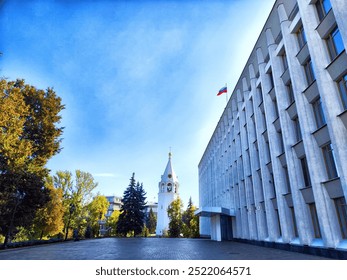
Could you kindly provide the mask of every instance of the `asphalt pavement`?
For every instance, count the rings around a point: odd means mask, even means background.
[[[0,250],[0,260],[322,260],[327,259],[322,257],[299,253],[270,248],[230,241],[218,242],[205,239],[187,239],[181,238],[177,239],[165,238],[103,238],[89,240],[73,241],[4,250]]]

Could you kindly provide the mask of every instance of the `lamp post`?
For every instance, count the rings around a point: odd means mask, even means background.
[[[70,227],[71,216],[75,210],[75,206],[72,202],[69,207],[69,218],[68,223],[66,228],[65,241],[67,240],[69,225]]]

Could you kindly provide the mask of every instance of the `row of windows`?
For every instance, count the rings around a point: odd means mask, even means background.
[[[347,239],[347,208],[346,201],[345,197],[338,197],[340,198],[335,198],[333,201],[338,219],[341,235],[343,239]],[[311,203],[309,204],[308,204],[310,212],[312,222],[314,237],[316,238],[320,238],[322,237],[318,218],[317,211],[315,203]]]
[[[335,162],[335,158],[333,150],[331,143],[329,143],[321,147],[321,148],[327,174],[329,180],[334,179],[338,177],[338,174]],[[300,159],[302,172],[304,181],[305,187],[310,187],[311,185],[311,180],[307,162],[306,157],[303,157]]]
[[[327,47],[331,60],[333,60],[344,51],[344,46],[338,26],[335,26],[325,39]],[[333,179],[339,176],[335,164],[334,154],[331,143],[329,143],[321,147],[321,151],[325,165],[328,179]],[[336,210],[340,225],[342,236],[347,239],[347,211],[345,198],[334,199]],[[326,124],[326,121],[320,97],[311,102],[313,114],[317,128],[320,128]],[[347,74],[345,74],[337,83],[343,108],[347,110]],[[328,14],[331,8],[330,1],[326,0],[320,0],[316,2],[317,11],[320,21]],[[309,56],[303,66],[308,85],[312,84],[316,80],[311,59]],[[317,213],[315,204],[308,204],[310,210],[315,237],[320,238],[321,236]],[[306,157],[300,159],[304,183],[306,187],[311,186],[311,180]],[[296,141],[302,140],[302,136],[298,117],[292,118]],[[307,41],[304,29],[302,27],[297,31],[298,41],[300,48],[304,47]],[[292,104],[295,100],[291,80],[286,85],[288,97],[288,104]],[[281,55],[284,72],[288,69],[288,61],[285,51]],[[291,206],[295,236],[298,236],[296,226],[294,208]],[[264,135],[265,141],[265,152],[270,160],[268,141]],[[259,167],[259,154],[256,141],[254,143],[257,159],[257,167]],[[283,150],[283,141],[281,132],[279,130],[278,134],[282,152]],[[262,111],[264,131],[266,130],[266,118],[264,110]],[[269,81],[273,88],[271,68],[268,73]],[[260,87],[258,89],[260,104],[263,97]],[[276,100],[273,100],[275,114],[278,115]],[[242,154],[239,166],[241,173],[243,172],[242,159]],[[274,194],[276,190],[274,184],[274,180],[271,179]],[[288,181],[288,191],[291,193],[289,179]],[[285,168],[286,176],[289,178],[288,172]],[[268,55],[265,60],[269,61]],[[252,116],[254,117],[252,106]],[[259,72],[256,76],[259,77]]]

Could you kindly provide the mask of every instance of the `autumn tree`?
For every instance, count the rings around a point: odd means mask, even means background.
[[[169,237],[180,237],[180,236],[182,229],[183,224],[182,219],[182,212],[183,204],[182,200],[178,197],[169,205],[167,212],[170,220],[169,225],[169,229],[168,231]]]
[[[53,236],[63,231],[64,226],[63,217],[64,213],[63,198],[63,193],[61,189],[55,189],[53,185],[53,178],[48,176],[47,180],[46,185],[49,191],[50,200],[46,204],[45,206],[37,210],[35,218],[33,224],[33,229],[37,236],[39,236],[41,240],[43,236]]]
[[[0,233],[5,235],[4,248],[12,235],[12,230],[17,227],[26,227],[32,224],[37,209],[42,208],[49,199],[49,191],[45,185],[45,179],[48,175],[48,171],[45,165],[49,159],[60,151],[60,138],[63,128],[57,126],[61,119],[60,112],[64,107],[61,103],[61,99],[56,94],[53,89],[39,90],[32,86],[25,84],[24,80],[8,81],[1,79],[0,84],[0,203]]]
[[[135,182],[135,173],[132,174],[128,188],[124,192],[122,200],[121,213],[117,225],[117,233],[123,236],[125,236],[130,233],[137,235],[141,233],[144,225],[145,219],[145,215],[144,211],[145,207],[146,194],[143,188],[143,185]]]
[[[119,218],[121,212],[118,210],[114,210],[109,218],[108,218],[106,222],[106,226],[109,230],[109,235],[114,236],[118,235],[117,234],[117,225]]]
[[[65,239],[68,237],[69,229],[76,229],[81,232],[83,232],[87,225],[87,207],[92,197],[92,191],[97,187],[97,183],[95,182],[93,177],[90,173],[77,170],[75,172],[75,178],[70,171],[58,171],[54,177],[54,182],[55,188],[61,189],[63,193],[64,217],[64,227]]]
[[[89,214],[88,217],[88,225],[91,227],[93,236],[99,236],[99,221],[101,220],[105,220],[105,215],[107,212],[109,205],[109,203],[106,197],[101,195],[96,195],[98,196],[95,196],[91,203],[87,206]]]

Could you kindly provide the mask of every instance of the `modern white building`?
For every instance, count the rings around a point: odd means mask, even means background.
[[[108,233],[110,229],[106,227],[106,222],[110,217],[115,210],[120,211],[122,203],[121,200],[122,199],[121,197],[113,196],[106,196],[106,198],[108,201],[109,202],[109,206],[107,211],[105,215],[105,220],[99,220],[99,232],[100,236],[104,236]]]
[[[171,153],[170,151],[168,162],[163,175],[161,176],[161,180],[158,185],[159,188],[158,199],[157,218],[156,235],[161,236],[165,234],[165,230],[167,232],[169,228],[169,223],[170,221],[168,215],[167,210],[172,201],[173,201],[178,197],[179,185],[178,178],[172,166],[171,157]]]
[[[224,110],[199,164],[200,231],[202,236],[210,236],[213,240],[236,239],[257,242],[300,247],[347,250],[347,53],[347,0],[277,0],[268,18],[240,77]]]
[[[147,202],[145,206],[145,211],[146,219],[149,215],[151,209],[152,210],[154,215],[157,216],[158,202]]]

